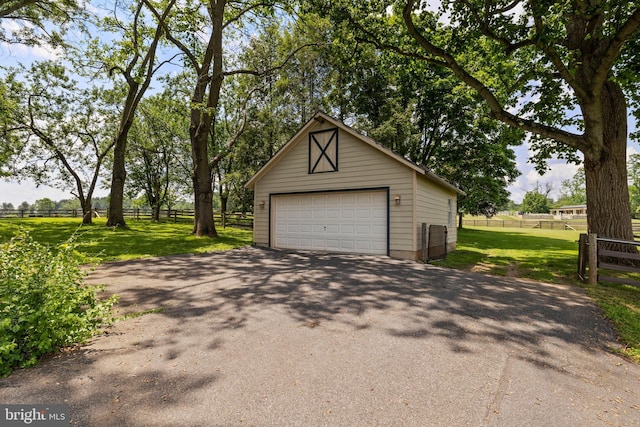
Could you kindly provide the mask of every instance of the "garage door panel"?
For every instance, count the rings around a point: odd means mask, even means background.
[[[317,207],[327,206],[326,205],[327,203],[326,196],[321,196],[317,195],[312,197],[312,206]]]
[[[300,238],[298,241],[298,243],[300,247],[305,249],[312,248],[312,240],[308,238]]]
[[[327,224],[326,228],[326,232],[329,234],[340,234],[340,224]]]
[[[300,213],[299,217],[302,219],[308,219],[313,217],[313,210],[311,209],[302,209],[301,211],[300,209]]]
[[[340,209],[327,209],[326,212],[326,218],[331,219],[339,219],[340,217]]]
[[[326,250],[337,251],[340,249],[340,240],[338,239],[327,239],[325,240],[326,244]]]
[[[371,233],[376,235],[380,235],[387,232],[386,231],[387,227],[385,226],[375,226],[375,225],[371,227]]]
[[[356,228],[354,224],[341,224],[340,227],[340,233],[343,234],[354,234],[356,230]]]
[[[372,208],[371,213],[372,218],[379,219],[386,219],[387,215],[387,211],[386,210],[378,209],[373,209]]]
[[[361,219],[369,219],[372,217],[370,209],[357,209],[356,212],[356,218]]]
[[[356,240],[355,243],[355,245],[356,249],[364,251],[366,250],[370,250],[372,247],[373,246],[371,242],[369,241]]]
[[[379,254],[387,254],[387,233],[388,199],[387,192],[377,190],[340,193],[327,193],[275,196],[273,206],[273,213],[275,235],[273,239],[275,247],[290,249],[319,250]]]
[[[355,212],[352,210],[354,209],[343,209],[341,212],[341,218],[346,220],[353,219],[355,216]]]

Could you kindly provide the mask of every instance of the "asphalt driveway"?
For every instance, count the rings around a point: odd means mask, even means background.
[[[102,265],[90,275],[90,282],[107,284],[109,291],[121,294],[121,312],[161,311],[124,320],[83,348],[51,357],[33,369],[19,371],[0,381],[0,403],[66,403],[71,406],[72,426],[187,426],[298,425],[302,426],[433,425],[565,426],[640,425],[640,368],[607,351],[616,339],[596,308],[580,289],[462,272],[382,257],[292,253],[249,247],[225,253],[158,258]]]

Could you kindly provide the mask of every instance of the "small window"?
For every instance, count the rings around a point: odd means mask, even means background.
[[[338,171],[338,128],[309,133],[309,174],[328,172],[334,172]]]
[[[448,200],[448,223],[451,227],[453,224],[453,217],[452,204],[452,200],[450,197]]]

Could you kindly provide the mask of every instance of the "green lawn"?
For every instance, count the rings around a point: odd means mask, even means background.
[[[640,364],[640,288],[626,285],[602,283],[594,287],[588,286],[577,278],[578,237],[580,233],[572,231],[508,228],[468,227],[458,231],[457,250],[449,255],[446,260],[432,262],[436,264],[453,268],[505,276],[524,278],[548,282],[584,287],[588,293],[601,308],[605,316],[613,322],[619,334],[619,339],[626,346],[623,353]]]
[[[54,246],[64,243],[73,233],[77,236],[78,250],[86,263],[98,263],[108,261],[132,259],[146,257],[190,253],[204,253],[214,251],[222,251],[251,244],[253,239],[252,230],[216,227],[219,234],[219,239],[197,238],[191,235],[192,223],[166,222],[155,223],[147,220],[128,220],[128,229],[107,227],[105,218],[98,218],[93,225],[82,225],[80,219],[58,218],[31,218],[27,219],[0,219],[0,242],[10,239],[20,227],[28,230],[35,240],[41,243]]]
[[[488,273],[497,275],[518,277],[555,283],[577,284],[577,256],[579,232],[559,230],[508,228],[467,227],[458,231],[457,250],[449,255],[446,260],[433,262],[447,267]]]

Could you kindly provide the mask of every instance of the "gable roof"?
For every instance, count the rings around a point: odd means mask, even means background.
[[[371,138],[360,133],[343,123],[322,112],[317,112],[277,153],[245,184],[245,188],[253,188],[254,184],[277,164],[294,146],[299,137],[307,132],[318,122],[323,123],[327,122],[353,136],[357,139],[381,152],[390,158],[413,170],[422,176],[446,189],[453,191],[461,195],[466,195],[463,191],[451,183],[427,169],[411,161],[376,142]]]

